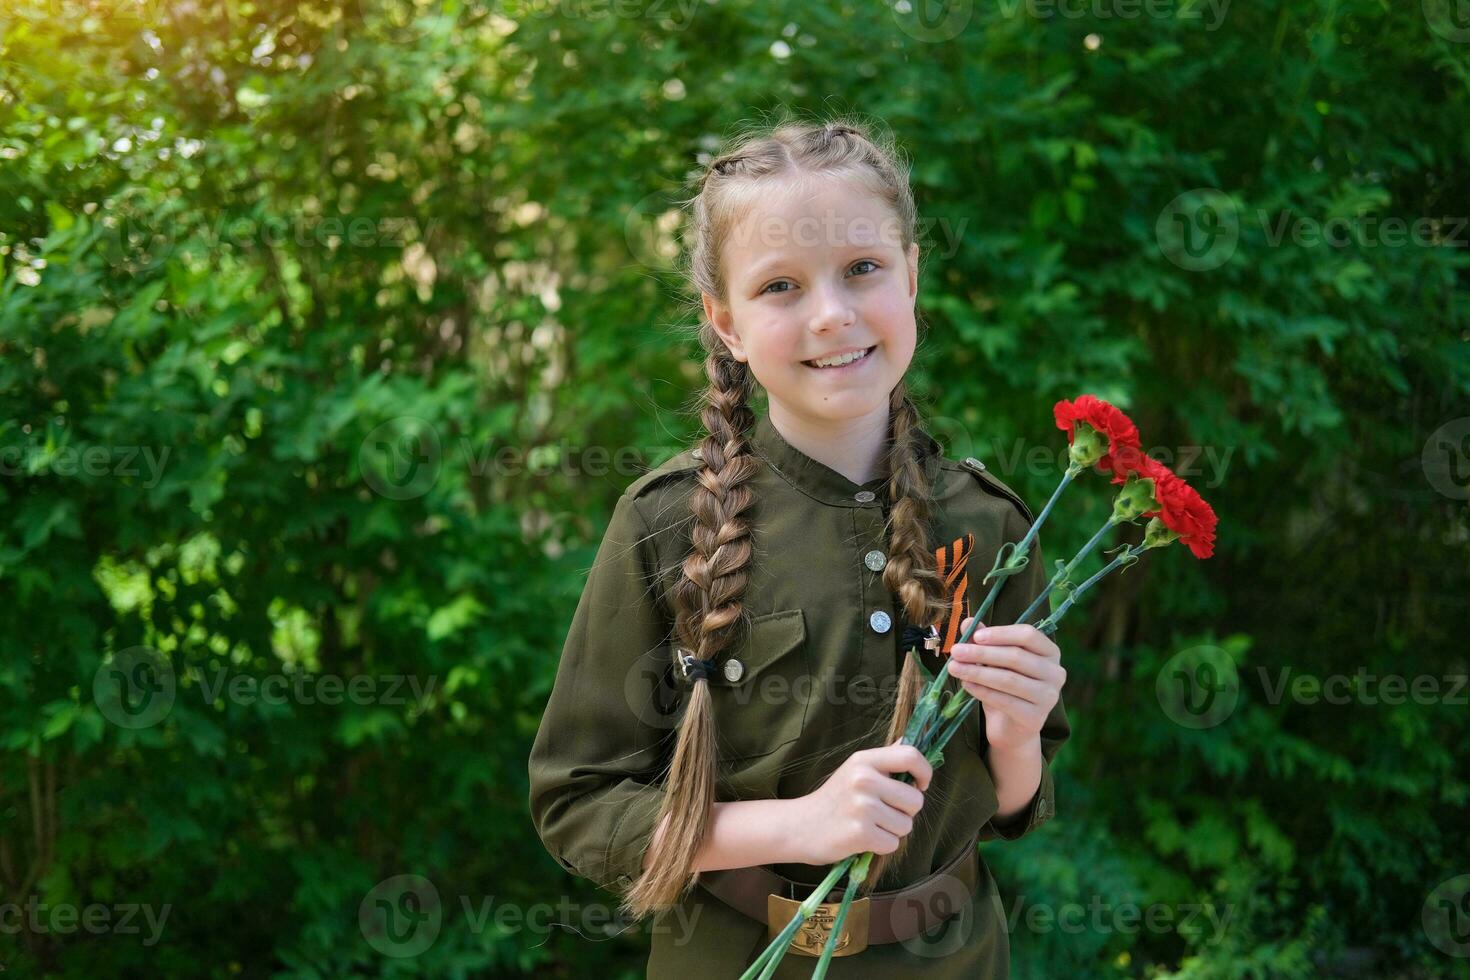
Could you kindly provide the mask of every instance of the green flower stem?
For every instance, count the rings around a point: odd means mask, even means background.
[[[772,942],[741,976],[740,980],[754,980],[758,975],[761,980],[769,980],[789,946],[792,938],[805,920],[813,914],[816,908],[835,885],[850,869],[858,859],[857,854],[835,864],[826,877],[799,906],[797,913]]]
[[[1052,577],[1043,590],[1035,597],[1027,608],[1015,619],[1018,624],[1024,624],[1048,596],[1059,587],[1070,580],[1071,574],[1078,564],[1090,554],[1115,525],[1123,522],[1115,516],[1111,516],[1094,535],[1072,559]]]
[[[1134,562],[1140,554],[1149,549],[1142,545],[1129,547],[1106,566],[1083,583],[1048,617],[1037,625],[1038,630],[1049,635],[1054,632],[1061,620],[1079,597],[1104,577],[1114,571]],[[920,747],[927,753],[941,751],[962,724],[970,712],[979,702],[964,690],[966,702],[928,744]]]
[[[1065,488],[1083,470],[1082,466],[1074,462],[1069,465],[1058,485],[1042,510],[1015,548],[1005,567],[1014,568],[1018,555],[1023,562],[1042,525],[1045,521]],[[970,627],[963,632],[958,642],[967,642],[976,625],[989,613],[1007,576],[998,577],[980,607],[974,614]]]
[[[1071,592],[1063,603],[1047,617],[1035,625],[1037,629],[1048,635],[1054,632],[1063,617],[1081,595],[1114,570],[1132,564],[1147,548],[1141,545],[1127,547],[1107,565]]]
[[[866,878],[873,852],[867,852],[857,859],[850,872],[847,885],[831,929],[812,975],[812,980],[821,980],[825,977],[848,913],[858,887]]]
[[[950,661],[947,656],[920,698],[900,743],[917,745],[921,735],[929,730],[929,723],[937,708],[939,694],[950,675],[948,671]],[[1016,555],[1025,555],[1066,486],[1085,468],[1074,462],[1069,465],[1045,506],[1014,549],[1012,559],[1003,567],[1013,567]],[[972,616],[970,625],[962,633],[956,642],[967,642],[977,626],[989,612],[1007,576],[1003,576],[996,581],[977,612]],[[917,650],[911,654],[917,657]]]

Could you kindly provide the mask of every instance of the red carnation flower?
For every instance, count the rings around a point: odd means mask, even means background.
[[[1144,455],[1146,469],[1141,475],[1153,478],[1155,486],[1154,496],[1161,509],[1145,513],[1149,517],[1156,516],[1187,545],[1196,558],[1205,559],[1213,554],[1217,517],[1211,506],[1186,482],[1161,463]]]
[[[1133,421],[1123,412],[1108,402],[1089,394],[1083,394],[1074,401],[1061,400],[1054,405],[1054,415],[1058,428],[1066,432],[1070,445],[1074,440],[1076,423],[1083,422],[1107,438],[1108,447],[1097,464],[1102,470],[1116,472],[1115,456],[1121,451],[1139,449],[1139,433]]]
[[[1145,478],[1153,475],[1151,467],[1160,465],[1136,446],[1124,445],[1106,455],[1097,465],[1113,473],[1111,483],[1119,485],[1125,484],[1130,475],[1135,474]]]

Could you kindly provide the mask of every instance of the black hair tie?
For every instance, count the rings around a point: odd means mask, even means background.
[[[717,666],[716,661],[695,658],[689,651],[679,647],[678,654],[678,673],[682,681],[691,688],[698,679],[707,679],[710,674],[714,672]]]
[[[932,650],[936,648],[925,641],[938,639],[938,631],[933,627],[925,627],[914,625],[905,625],[902,631],[900,642],[900,649],[905,650],[922,648]]]

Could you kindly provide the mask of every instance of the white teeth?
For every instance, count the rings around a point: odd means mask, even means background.
[[[867,349],[851,352],[847,354],[825,359],[817,360],[810,362],[818,367],[830,367],[841,366],[855,361],[860,359],[866,355]]]

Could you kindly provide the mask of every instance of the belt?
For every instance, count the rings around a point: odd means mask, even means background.
[[[955,858],[931,874],[904,888],[871,893],[853,901],[833,955],[853,955],[870,945],[901,941],[929,931],[968,905],[978,878],[978,833]],[[774,940],[795,915],[801,900],[785,897],[796,892],[810,896],[813,885],[792,881],[763,866],[700,872],[697,882],[724,903],[751,918],[767,924],[769,940]],[[818,956],[828,937],[845,888],[833,888],[791,940],[791,951],[805,955]]]

